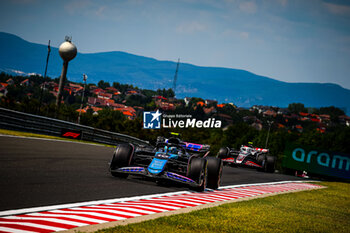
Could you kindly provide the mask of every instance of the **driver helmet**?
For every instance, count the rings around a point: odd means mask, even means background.
[[[170,147],[169,149],[169,153],[176,154],[178,153],[178,149],[175,147]]]
[[[253,142],[248,142],[248,147],[254,148],[253,147]]]

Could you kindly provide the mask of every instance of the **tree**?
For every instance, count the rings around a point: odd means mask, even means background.
[[[98,83],[98,87],[102,89],[104,89],[108,87],[110,87],[110,86],[109,82],[106,82],[102,80],[101,79]]]
[[[304,104],[300,103],[292,103],[288,105],[288,110],[293,113],[306,112],[307,112],[307,110],[304,106]]]
[[[327,114],[333,117],[338,117],[346,114],[345,113],[345,112],[339,108],[332,106],[328,107],[319,108],[321,109],[318,112],[317,110],[318,114]]]

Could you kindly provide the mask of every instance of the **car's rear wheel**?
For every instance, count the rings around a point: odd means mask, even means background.
[[[131,163],[132,158],[134,149],[130,144],[121,144],[119,145],[118,145],[113,155],[112,159],[110,163],[110,169],[112,176],[124,178],[128,178],[128,174],[114,171],[112,171],[118,168],[129,166]]]
[[[257,159],[257,163],[260,165],[261,164],[263,164],[264,159],[265,161],[265,156],[267,155],[263,154],[259,154],[256,159]]]
[[[229,148],[227,147],[222,147],[221,149],[220,147],[218,154],[218,158],[219,158],[223,159],[228,157],[229,153]]]
[[[207,183],[207,162],[205,159],[201,158],[192,158],[190,161],[189,167],[188,168],[188,172],[187,176],[191,179],[197,182],[198,186],[192,188],[193,190],[201,192],[205,190]]]
[[[220,185],[223,166],[222,160],[220,158],[210,157],[206,157],[206,159],[208,163],[207,167],[208,173],[207,187],[213,189],[218,189]]]
[[[266,155],[264,160],[263,163],[262,167],[264,172],[273,173],[275,170],[275,160],[276,160],[274,156]]]

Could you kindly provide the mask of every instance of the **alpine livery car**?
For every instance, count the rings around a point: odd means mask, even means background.
[[[223,164],[221,158],[212,157],[208,156],[210,147],[209,145],[204,145],[184,142],[179,139],[174,137],[168,139],[158,136],[156,146],[145,145],[123,144],[118,144],[111,160],[109,170],[114,177],[126,178],[130,175],[139,175],[153,178],[158,181],[162,181],[169,180],[185,184],[194,190],[199,191],[204,191],[207,187],[211,189],[217,189],[220,185]]]
[[[276,160],[274,156],[269,155],[269,150],[267,149],[253,147],[250,143],[249,146],[242,145],[239,151],[225,147],[221,148],[218,153],[218,157],[222,159],[225,164],[241,166],[254,167],[260,170],[267,172],[273,173],[275,169],[275,162]]]

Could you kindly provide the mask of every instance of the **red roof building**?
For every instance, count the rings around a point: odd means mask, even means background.
[[[105,89],[105,90],[112,93],[119,92],[119,90],[113,87],[108,87],[106,88]]]
[[[10,84],[6,83],[0,83],[0,86],[5,87],[6,87]]]
[[[153,96],[153,99],[158,100],[165,101],[168,99],[162,96]]]
[[[198,103],[197,101],[197,105],[199,105],[203,107],[205,104],[203,101],[199,101]]]
[[[262,113],[264,114],[262,115],[267,116],[276,117],[277,113],[273,110],[268,110]]]
[[[5,82],[9,85],[14,85],[14,82],[12,78],[9,79]]]
[[[26,79],[19,84],[22,86],[29,86],[30,84],[30,83],[29,79]]]
[[[215,113],[216,112],[216,108],[213,106],[209,108],[203,108],[204,113],[206,114]]]
[[[123,107],[125,108],[115,108],[116,111],[119,111],[123,113],[123,115],[124,115],[130,120],[131,120],[135,119],[136,115],[136,110],[134,108],[127,106]]]
[[[114,94],[108,93],[99,92],[97,95],[98,98],[107,99],[111,99],[113,95]]]

